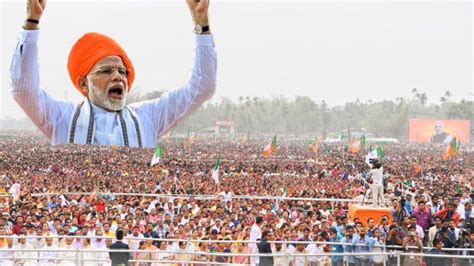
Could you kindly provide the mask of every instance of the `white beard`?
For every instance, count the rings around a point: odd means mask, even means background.
[[[107,92],[101,89],[96,87],[90,82],[89,85],[89,91],[88,96],[90,101],[96,105],[110,111],[118,111],[122,110],[125,103],[127,94],[127,90],[125,88],[123,91],[123,96],[121,100],[116,99],[112,99],[109,97]]]

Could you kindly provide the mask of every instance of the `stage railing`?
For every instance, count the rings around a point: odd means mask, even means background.
[[[193,239],[189,238],[181,239],[142,237],[125,236],[122,242],[137,240],[143,241],[150,240],[148,241],[176,242],[197,243],[229,243],[234,244],[234,243],[257,244],[261,241],[243,240],[231,240]],[[23,239],[48,239],[46,238],[55,239],[86,239],[95,240],[99,239],[116,241],[116,237],[102,236],[72,236],[66,235],[62,236],[54,235],[43,236],[3,235],[0,239],[8,239],[10,238],[14,240]],[[294,245],[299,243],[304,244],[334,245],[347,246],[367,246],[363,244],[357,244],[337,242],[313,241],[291,240],[285,240],[273,241],[269,240],[268,243],[274,244],[276,243],[289,245],[294,243]],[[474,252],[474,248],[442,248],[442,251],[450,252],[457,251],[461,251]],[[393,249],[401,249],[403,246],[393,245],[383,245],[384,248]],[[414,249],[419,248],[416,246],[408,246],[405,248]],[[423,250],[431,250],[433,247],[425,247],[424,245]]]
[[[37,193],[29,194],[33,197],[57,196],[60,195],[72,195],[89,196],[93,195],[100,196],[127,196],[150,197],[161,198],[184,199],[188,199],[193,198],[197,200],[223,200],[223,197],[216,195],[185,194],[164,194],[142,193],[120,193],[98,192],[66,192],[64,193]],[[299,201],[328,202],[350,202],[348,203],[361,202],[358,200],[348,199],[326,198],[308,198],[294,197],[272,196],[262,195],[264,196],[254,195],[232,195],[231,199],[245,199],[276,200]]]
[[[298,257],[304,257],[309,261],[316,261],[326,258],[342,257],[342,261],[346,262],[355,261],[370,261],[373,256],[382,256],[383,265],[406,265],[406,260],[425,261],[429,258],[434,258],[439,261],[443,260],[445,265],[473,265],[474,261],[474,256],[470,255],[439,254],[421,253],[408,253],[400,251],[386,252],[335,253],[305,254],[276,253],[272,254],[248,253],[225,253],[219,252],[181,251],[141,250],[92,250],[50,249],[46,250],[38,249],[0,249],[0,259],[3,265],[8,265],[11,261],[11,265],[24,264],[28,265],[27,261],[38,264],[49,262],[47,265],[58,265],[65,261],[70,265],[81,266],[86,262],[97,262],[97,265],[110,265],[109,253],[120,253],[137,254],[144,253],[152,255],[163,254],[175,254],[179,256],[185,254],[190,254],[189,258],[185,260],[165,258],[159,259],[141,259],[133,258],[129,260],[130,266],[140,262],[147,263],[174,264],[179,263],[182,265],[203,264],[214,265],[229,265],[230,261],[224,263],[215,261],[216,257],[221,257],[230,258],[238,256],[251,258],[253,259],[267,257],[279,258],[289,262]],[[208,261],[198,260],[193,255],[203,255],[212,258]],[[101,258],[89,258],[93,254],[103,254]],[[74,256],[65,256],[65,253],[72,253]],[[46,252],[48,256],[42,256],[41,254]]]

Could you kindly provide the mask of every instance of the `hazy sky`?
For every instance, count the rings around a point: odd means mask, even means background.
[[[366,100],[394,99],[399,96],[409,97],[412,87],[427,92],[429,102],[437,102],[445,90],[451,90],[453,100],[472,99],[473,87],[472,17],[473,7],[472,2],[388,1],[303,1],[215,1],[210,6],[210,22],[218,53],[218,86],[213,101],[225,97],[236,100],[238,96],[267,97],[282,95],[289,97],[308,96],[319,102],[324,99],[332,106],[357,99]],[[79,102],[83,99],[72,85],[67,74],[66,64],[69,51],[75,41],[86,32],[93,31],[104,33],[114,38],[126,49],[137,71],[133,89],[143,91],[166,90],[178,87],[187,81],[192,63],[194,45],[191,19],[185,1],[49,1],[41,23],[41,35],[39,45],[41,85],[53,96]],[[19,29],[25,17],[25,1],[1,1],[1,46],[0,117],[24,117],[23,112],[11,98],[8,70]]]

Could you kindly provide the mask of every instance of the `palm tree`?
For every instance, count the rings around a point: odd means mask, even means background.
[[[448,102],[451,95],[452,95],[450,91],[448,90],[446,91],[445,92],[444,97],[446,100],[446,102]]]
[[[422,94],[418,92],[417,92],[414,97],[415,97],[415,99],[421,102],[421,96]]]
[[[423,92],[419,97],[421,105],[424,106],[427,102],[427,94]]]
[[[445,96],[441,96],[443,97],[440,97],[440,101],[443,106],[446,102],[447,104],[447,98]]]

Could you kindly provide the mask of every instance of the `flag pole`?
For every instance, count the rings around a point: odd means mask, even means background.
[[[281,157],[279,160],[277,156],[276,160],[280,174],[280,178],[284,181],[282,183],[283,187],[286,187],[286,179],[284,179],[284,176],[282,170],[282,165],[283,163]],[[275,156],[277,155],[278,149],[278,141],[275,148]],[[277,205],[279,209],[279,206],[278,201],[279,203],[278,197],[275,201],[276,207]],[[275,216],[278,212],[278,209],[276,209],[276,213]],[[274,136],[276,139],[276,134]],[[273,139],[272,137],[272,141],[273,143]],[[281,195],[281,199],[283,198]],[[281,201],[283,202],[282,199]]]
[[[419,161],[420,163],[420,173],[422,177],[424,176],[423,171],[423,160],[422,162],[421,157]]]

